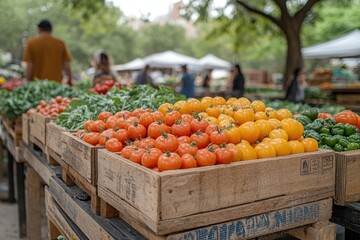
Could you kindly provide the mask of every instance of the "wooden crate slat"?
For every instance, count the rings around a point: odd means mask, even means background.
[[[350,151],[346,152],[336,153],[336,190],[335,203],[342,206],[348,203],[360,201],[360,150]]]
[[[38,113],[32,113],[30,116],[30,135],[34,138],[38,140],[42,145],[46,146],[46,125],[51,119],[50,117],[46,117]]]
[[[28,116],[26,115],[28,114],[22,114],[22,139],[24,143],[28,145],[29,143],[29,138],[30,132],[29,121],[30,121]]]

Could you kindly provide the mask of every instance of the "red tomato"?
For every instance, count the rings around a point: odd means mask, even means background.
[[[336,123],[341,123],[345,124],[347,123],[356,126],[358,122],[358,118],[356,114],[354,112],[347,110],[345,110],[336,115],[335,118]]]
[[[201,120],[193,119],[191,122],[191,129],[194,134],[196,132],[199,131],[205,132],[207,127],[209,126],[209,122],[205,120]]]
[[[125,141],[129,139],[128,131],[124,129],[118,129],[120,130],[116,131],[114,137],[118,139],[120,142],[124,143]]]
[[[182,163],[181,166],[182,169],[186,169],[193,168],[197,167],[197,162],[193,155],[189,154],[185,154],[181,156]]]
[[[161,122],[155,122],[151,124],[150,124],[148,128],[148,136],[154,139],[159,138],[157,137],[161,136],[162,132],[169,133],[171,132],[171,127],[168,126]]]
[[[179,145],[178,140],[174,135],[170,134],[163,133],[161,137],[160,135],[156,140],[156,147],[163,151],[167,151],[174,152],[176,151]]]
[[[104,121],[100,120],[98,120],[94,121],[94,122],[89,125],[91,126],[89,126],[91,131],[94,132],[101,132],[99,133],[103,132],[106,128],[106,123],[105,125]]]
[[[133,125],[129,126],[128,129],[128,134],[130,138],[130,139],[135,140],[135,139],[144,138],[146,135],[146,128],[142,125],[137,122],[134,122]]]
[[[190,143],[183,143],[179,145],[177,149],[177,153],[181,156],[185,155],[183,154],[188,154],[195,155],[197,153],[198,149],[198,147],[197,147],[195,142],[191,142],[193,143],[188,144]]]
[[[229,138],[229,137],[228,133],[219,129],[217,129],[217,131],[212,132],[210,135],[210,141],[214,144],[220,145],[228,142]]]
[[[98,116],[98,120],[100,120],[104,121],[110,117],[111,116],[113,116],[113,114],[109,112],[108,112],[104,111],[106,112],[101,112]]]
[[[99,139],[99,145],[104,146],[105,146],[106,142],[110,139],[113,138],[115,133],[113,129],[108,129],[104,131],[100,134]]]
[[[217,131],[219,127],[219,126],[215,124],[211,124],[206,128],[205,133],[208,134],[210,136],[212,132]]]
[[[216,160],[216,164],[223,164],[232,163],[230,162],[234,161],[234,152],[232,150],[225,148],[219,148],[215,150]]]
[[[123,148],[123,146],[121,142],[115,138],[112,138],[107,141],[106,142],[105,146],[108,151],[115,152],[120,152]]]
[[[164,153],[159,149],[155,148],[151,148],[147,150],[146,150],[142,157],[141,162],[142,165],[148,168],[153,168],[157,167],[159,157]]]
[[[158,168],[160,172],[169,170],[173,170],[180,169],[182,164],[182,160],[180,156],[176,153],[165,152],[165,153],[160,156],[158,160]]]
[[[198,148],[200,149],[205,148],[209,145],[210,141],[210,139],[208,135],[207,134],[200,131],[191,135],[190,138],[191,142],[196,142]]]
[[[173,125],[172,126],[172,134],[176,136],[176,137],[185,136],[190,136],[191,134],[191,127],[190,123],[183,121],[178,121]]]
[[[93,120],[89,120],[85,122],[84,125],[84,131],[87,132],[91,132],[90,125],[95,122]]]
[[[174,111],[167,113],[164,118],[164,121],[166,125],[171,127],[171,126],[175,124],[176,121],[181,119],[181,113],[177,111]]]
[[[135,148],[130,157],[130,159],[131,161],[136,163],[141,164],[141,161],[142,157],[145,152],[145,150],[140,148]]]
[[[318,116],[318,118],[327,119],[328,118],[332,118],[332,115],[328,113],[319,113]]]
[[[152,113],[154,117],[155,121],[160,121],[164,120],[164,116],[160,111],[156,111]]]
[[[126,146],[122,149],[121,154],[121,156],[127,159],[131,159],[130,158],[135,149],[133,146]]]
[[[86,133],[83,138],[84,141],[92,145],[96,146],[99,142],[99,137],[100,133],[96,132],[89,132],[91,133]]]
[[[140,140],[136,146],[138,146],[140,148],[146,149],[150,148],[154,148],[156,145],[156,140],[149,137],[145,138],[144,138]]]
[[[155,118],[153,114],[154,113],[146,112],[142,114],[141,115],[139,119],[139,123],[143,125],[145,128],[149,128],[148,127],[151,123],[155,122]]]
[[[215,153],[211,151],[207,148],[202,149],[198,150],[197,155],[196,153],[196,158],[198,166],[208,166],[215,165],[216,163],[216,157]]]
[[[182,114],[181,118],[182,118],[183,121],[191,123],[191,122],[194,118],[194,116],[190,114]]]
[[[191,143],[190,137],[186,136],[181,136],[183,137],[179,137],[178,140],[179,144],[186,143]]]
[[[106,123],[106,129],[114,129],[116,126],[118,119],[119,118],[115,116],[111,116],[107,118]]]

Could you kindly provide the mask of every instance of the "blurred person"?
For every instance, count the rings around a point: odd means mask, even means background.
[[[181,86],[181,88],[180,93],[184,95],[188,98],[194,98],[195,96],[195,85],[194,80],[188,72],[187,69],[187,65],[185,64],[183,65],[181,65],[181,69],[182,75],[181,80],[177,85],[176,83],[175,87]]]
[[[154,86],[153,80],[150,75],[150,66],[148,65],[146,65],[142,71],[138,74],[135,81],[135,85],[148,84]]]
[[[232,82],[233,96],[237,98],[243,97],[244,95],[245,80],[243,74],[241,70],[240,64],[235,64],[232,69]]]
[[[42,20],[38,25],[38,36],[33,38],[29,39],[24,50],[23,59],[26,63],[26,77],[28,81],[32,81],[36,78],[39,79],[44,79],[53,80],[58,82],[62,82],[63,77],[62,73],[63,69],[67,76],[67,81],[70,86],[72,83],[72,77],[70,61],[71,61],[71,56],[64,42],[63,41],[52,36],[52,27],[51,23],[47,20]]]
[[[204,78],[202,86],[204,90],[205,95],[209,95],[210,82],[211,80],[212,69],[207,69],[206,74]]]
[[[94,54],[93,64],[95,68],[95,72],[93,80],[93,85],[95,85],[98,83],[102,84],[103,82],[108,81],[112,81],[116,82],[117,80],[115,75],[116,74],[111,71],[111,65],[110,58],[107,53],[101,50]]]
[[[305,89],[307,85],[304,73],[302,69],[302,67],[296,67],[290,79],[286,88],[286,94],[285,99],[292,102],[299,102],[304,100],[305,96]]]

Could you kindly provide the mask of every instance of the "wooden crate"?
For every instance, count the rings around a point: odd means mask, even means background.
[[[27,145],[29,144],[30,128],[29,124],[30,120],[30,118],[26,115],[28,114],[22,114],[22,141]]]
[[[75,223],[71,221],[71,220],[61,208],[55,201],[51,195],[51,194],[46,186],[45,191],[45,195],[46,213],[48,220],[48,229],[49,239],[56,240],[59,235],[63,236],[67,239],[87,239],[86,235],[77,227]]]
[[[51,165],[63,165],[62,162],[63,162],[61,158],[62,150],[61,132],[69,132],[73,133],[76,131],[68,131],[65,129],[57,125],[53,122],[49,122],[46,126],[46,133],[47,131],[46,138],[46,151],[48,163]]]
[[[61,156],[64,163],[62,170],[62,176],[64,181],[68,184],[72,184],[74,183],[91,196],[91,206],[93,211],[99,214],[100,208],[100,203],[99,199],[97,195],[97,157],[98,149],[102,149],[104,147],[97,147],[87,143],[75,136],[75,134],[68,132],[61,132],[62,152]]]
[[[336,153],[336,187],[335,204],[343,206],[347,204],[347,203],[356,202],[360,201],[360,149],[355,151],[350,151],[346,152]]]
[[[267,212],[256,215],[233,220],[226,222],[211,225],[182,232],[160,236],[155,234],[151,230],[128,215],[121,215],[121,217],[148,239],[157,240],[173,240],[196,239],[202,240],[209,239],[227,239],[231,240],[244,239],[273,239],[272,234],[278,232],[287,233],[303,240],[336,240],[336,226],[328,222],[332,211],[332,198],[322,200],[290,207]]]
[[[22,138],[22,117],[16,117],[12,120],[10,120],[5,116],[3,114],[3,123],[5,131],[12,139],[12,140],[16,146],[19,146]]]
[[[2,115],[0,118],[0,140],[4,142],[5,140],[5,127],[4,125]]]
[[[38,146],[43,152],[45,152],[46,140],[46,126],[49,121],[50,123],[51,118],[47,117],[44,116],[38,113],[32,113],[30,117],[30,141],[34,144]]]
[[[215,224],[297,205],[332,197],[335,195],[335,155],[333,151],[323,150],[316,152],[273,158],[238,162],[227,165],[223,165],[184,170],[170,171],[159,173],[134,163],[106,150],[98,150],[98,194],[101,199],[119,211],[143,223],[155,233],[161,235],[201,227],[207,224]]]

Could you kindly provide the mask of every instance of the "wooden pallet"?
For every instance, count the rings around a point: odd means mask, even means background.
[[[90,197],[91,201],[91,209],[96,213],[100,213],[100,200],[97,193],[97,187],[91,183],[77,172],[73,167],[63,162],[62,169],[62,178],[64,182],[68,185],[72,185],[74,184],[84,191]]]
[[[134,163],[106,150],[98,150],[98,194],[101,199],[123,214],[131,216],[143,223],[156,234],[161,235],[202,227],[206,224],[215,224],[275,210],[335,196],[335,159],[333,151],[323,150],[316,152],[273,158],[238,162],[226,165],[207,167],[185,170],[170,171],[159,173]]]
[[[350,151],[346,152],[336,153],[336,187],[335,204],[343,206],[347,204],[347,203],[356,202],[360,201],[360,149],[355,151]]]
[[[32,113],[30,116],[30,135],[31,139],[30,140],[34,142],[34,138],[35,139],[37,144],[41,144],[45,149],[46,143],[46,135],[47,133],[46,128],[47,122],[48,124],[51,120],[51,118],[50,117],[46,117],[38,113]]]
[[[357,203],[350,203],[345,206],[340,206],[334,205],[333,208],[333,212],[331,221],[340,225],[341,225],[346,228],[345,233],[345,239],[348,240],[356,240],[360,239],[360,202],[355,202]]]
[[[55,177],[51,179],[48,190],[52,197],[52,201],[56,203],[77,226],[89,239],[102,239],[106,240],[115,239],[131,239],[146,240],[143,236],[130,227],[127,223],[119,219],[120,218],[106,219],[102,218],[91,210],[89,201],[83,201],[78,198],[83,192],[76,186],[66,186],[65,184],[60,178]]]
[[[49,239],[56,240],[59,235],[63,236],[67,239],[89,239],[85,235],[76,225],[66,214],[61,208],[54,200],[51,196],[51,194],[46,186],[45,193],[46,213],[48,220],[48,227]]]

